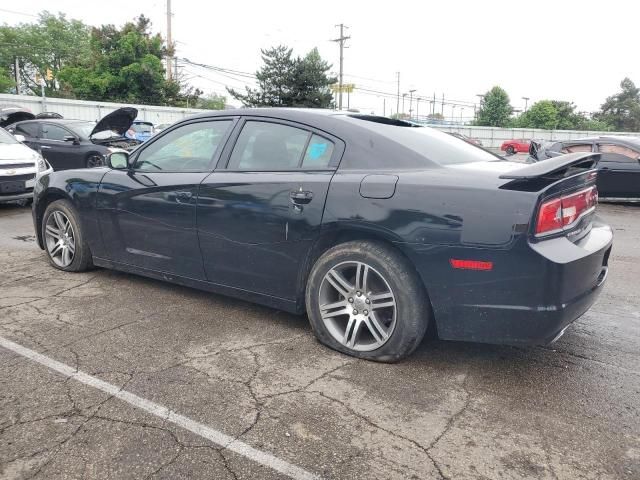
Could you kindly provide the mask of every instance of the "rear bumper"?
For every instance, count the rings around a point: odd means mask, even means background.
[[[493,262],[493,271],[444,271],[448,266],[435,268],[434,262],[441,263],[444,259],[415,259],[420,272],[437,270],[448,282],[429,282],[423,274],[432,304],[439,337],[443,339],[503,344],[547,344],[557,340],[568,326],[586,312],[596,300],[603,288],[608,274],[608,261],[612,245],[613,235],[610,227],[595,220],[590,233],[575,244],[563,237],[533,244],[526,241],[507,251],[459,249],[447,253],[458,258],[471,258]]]

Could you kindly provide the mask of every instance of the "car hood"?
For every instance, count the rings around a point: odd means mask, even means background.
[[[3,165],[21,163],[35,163],[39,157],[39,154],[33,150],[20,143],[15,144],[0,144],[0,169]]]
[[[5,127],[19,121],[30,120],[34,119],[35,115],[29,111],[25,109],[20,107],[6,106],[0,106],[0,127],[4,128]]]
[[[129,130],[134,121],[137,116],[138,110],[132,107],[124,107],[116,110],[103,117],[95,126],[90,135],[91,136],[104,131],[113,131],[122,137]]]

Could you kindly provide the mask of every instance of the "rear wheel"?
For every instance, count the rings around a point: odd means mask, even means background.
[[[510,145],[506,148],[506,152],[508,155],[512,155],[515,154],[515,150],[513,146],[511,145]]]
[[[45,249],[50,262],[54,267],[65,271],[80,272],[88,269],[92,266],[90,250],[81,230],[79,220],[71,203],[66,200],[58,200],[50,204],[45,211],[42,224],[42,237],[44,241]]]
[[[86,168],[89,168],[100,167],[105,165],[105,161],[103,156],[98,154],[90,154],[87,158],[85,164],[86,164]]]
[[[413,352],[423,338],[429,319],[429,311],[426,294],[412,265],[396,251],[382,243],[365,241],[355,241],[339,245],[329,250],[315,263],[310,275],[306,292],[306,307],[314,333],[322,343],[338,351],[361,358],[389,362],[400,360]]]

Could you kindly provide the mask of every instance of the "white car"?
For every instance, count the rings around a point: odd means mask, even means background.
[[[15,137],[0,127],[0,202],[21,200],[28,201],[32,199],[34,185],[37,178],[54,171],[48,163],[39,153],[21,143],[20,134]]]

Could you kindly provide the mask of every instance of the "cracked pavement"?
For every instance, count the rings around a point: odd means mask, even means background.
[[[0,336],[8,339],[170,409],[315,474],[329,479],[513,479],[640,479],[640,248],[640,205],[601,204],[599,214],[616,229],[608,283],[597,304],[552,346],[525,348],[426,340],[410,359],[394,366],[351,359],[317,344],[305,318],[219,296],[100,268],[80,275],[55,271],[35,244],[29,209],[0,203]],[[283,479],[279,473],[87,385],[68,378],[0,347],[0,479],[134,478],[151,479]]]

